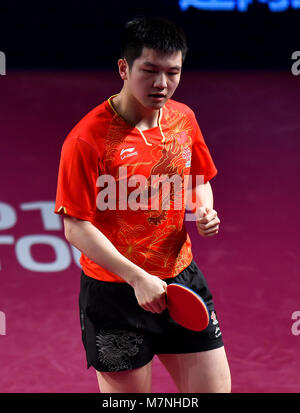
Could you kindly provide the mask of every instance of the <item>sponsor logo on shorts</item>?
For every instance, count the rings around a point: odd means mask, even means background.
[[[219,327],[216,327],[215,332],[215,336],[217,339],[220,335],[221,337],[221,332]]]
[[[215,332],[214,333],[216,338],[220,337],[221,336],[221,332],[218,321],[216,315],[215,311],[213,311],[212,310],[211,315],[212,324],[216,326],[215,328]]]
[[[214,325],[217,325],[218,323],[218,319],[217,321],[216,315],[214,311],[212,311],[211,314],[211,318]]]

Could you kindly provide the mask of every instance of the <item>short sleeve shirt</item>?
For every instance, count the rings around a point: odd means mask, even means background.
[[[141,131],[129,124],[115,111],[111,101],[113,96],[89,112],[71,131],[63,143],[59,168],[55,209],[55,213],[89,221],[107,237],[121,254],[149,273],[164,279],[176,276],[189,265],[192,259],[191,242],[184,224],[185,208],[184,209],[185,183],[187,178],[191,180],[192,186],[209,181],[216,175],[217,171],[194,114],[188,106],[170,99],[160,111],[158,126],[147,130]],[[125,282],[122,278],[98,265],[82,253],[80,263],[85,274],[101,281],[118,282]]]

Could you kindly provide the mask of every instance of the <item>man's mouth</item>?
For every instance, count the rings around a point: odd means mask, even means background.
[[[152,93],[154,94],[150,94],[149,96],[156,99],[162,99],[166,97],[166,95],[162,93]]]

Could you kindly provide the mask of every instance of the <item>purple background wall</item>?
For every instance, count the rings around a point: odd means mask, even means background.
[[[299,192],[298,188],[300,139],[299,79],[288,72],[259,71],[255,72],[221,71],[200,72],[193,71],[184,73],[181,84],[174,98],[192,106],[220,174],[211,181],[215,197],[215,207],[221,219],[221,231],[217,237],[206,239],[197,236],[193,223],[189,223],[195,259],[204,273],[213,292],[231,368],[234,392],[299,392],[300,339],[297,321],[299,306]],[[52,215],[52,208],[55,197],[57,172],[61,145],[68,132],[84,114],[120,89],[121,84],[116,74],[103,71],[34,71],[28,72],[12,71],[1,77],[0,124],[1,145],[0,158],[1,201],[0,208],[0,392],[98,392],[94,370],[86,370],[85,356],[81,342],[77,305],[80,271],[73,251],[64,239],[61,219]],[[163,367],[155,358],[153,374],[153,392],[175,392],[175,388]]]

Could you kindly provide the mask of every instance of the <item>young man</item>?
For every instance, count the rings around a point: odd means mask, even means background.
[[[213,193],[209,182],[217,172],[192,110],[185,105],[170,99],[179,84],[182,66],[187,51],[185,36],[177,26],[166,20],[153,19],[135,19],[127,24],[124,31],[122,58],[118,60],[119,73],[124,83],[121,91],[92,110],[74,127],[63,144],[59,171],[55,213],[63,214],[66,239],[81,251],[82,272],[79,301],[83,344],[86,351],[88,367],[92,366],[96,369],[100,391],[109,393],[114,392],[151,392],[151,362],[155,353],[169,372],[181,392],[230,392],[230,373],[211,295],[203,275],[193,260],[190,240],[184,225],[185,207],[175,208],[175,189],[169,191],[169,207],[165,207],[166,195],[161,189],[158,178],[179,176],[182,181],[188,174],[193,180],[193,190],[197,197],[196,223],[200,236],[209,237],[218,233],[220,221],[213,207]],[[210,324],[203,332],[195,332],[180,326],[171,319],[166,308],[166,286],[173,282],[183,283],[198,292],[206,302],[210,315]],[[203,176],[203,182],[197,184],[196,176]],[[159,201],[153,207],[154,194]],[[109,184],[105,193],[104,181]]]

